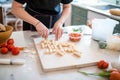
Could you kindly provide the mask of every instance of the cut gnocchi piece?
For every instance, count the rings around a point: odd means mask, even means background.
[[[65,54],[63,53],[59,50],[57,50],[57,54],[60,54],[58,55],[63,56]]]
[[[41,47],[42,49],[46,47],[45,46],[44,43],[41,43]]]
[[[45,53],[47,54],[51,54],[50,53],[49,49],[46,49]]]
[[[77,56],[75,57],[80,57],[81,56],[81,52],[73,52],[73,55]]]
[[[45,48],[46,49],[45,52],[46,54],[50,54],[55,53],[61,56],[62,56],[68,53],[74,53],[72,54],[78,57],[82,56],[81,55],[81,53],[75,49],[74,45],[72,43],[66,42],[61,43],[53,40],[45,39],[40,42],[41,44],[41,48],[44,49]]]
[[[66,53],[65,52],[62,46],[60,45],[62,44],[58,44],[58,47],[62,53]]]

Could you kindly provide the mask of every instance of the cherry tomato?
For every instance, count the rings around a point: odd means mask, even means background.
[[[21,52],[20,51],[18,47],[14,47],[12,50],[12,55],[17,55]]]
[[[2,54],[7,54],[8,52],[8,48],[4,47],[2,47],[0,51]]]
[[[12,44],[8,44],[10,45],[7,45],[8,50],[11,51],[14,47],[14,45]]]
[[[7,43],[4,42],[0,44],[1,47],[7,47]]]
[[[111,72],[109,79],[110,80],[120,80],[120,73],[116,71],[112,71],[114,72]]]
[[[104,69],[108,68],[109,64],[109,63],[103,60],[99,61],[97,64],[98,68],[103,69]]]
[[[14,44],[14,41],[11,37],[9,40],[8,38],[7,44]]]

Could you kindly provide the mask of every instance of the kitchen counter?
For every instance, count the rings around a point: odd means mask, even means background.
[[[12,56],[11,54],[5,55],[1,55],[0,53],[0,58],[8,58],[12,59],[17,58],[21,58],[26,60],[25,64],[21,65],[0,65],[0,79],[3,80],[107,80],[107,79],[99,77],[90,76],[86,76],[81,74],[77,72],[79,70],[89,72],[98,72],[101,70],[96,67],[97,66],[92,66],[81,68],[65,70],[50,72],[47,73],[43,72],[41,66],[38,55],[36,51],[35,46],[33,40],[34,37],[38,37],[33,35],[39,35],[35,32],[27,31],[16,31],[18,32],[13,32],[11,37],[15,40],[15,46],[24,47],[25,47],[23,51],[20,52],[20,55],[16,56]],[[84,34],[81,41],[82,49],[83,50],[87,52],[90,52],[98,54],[102,57],[106,60],[110,62],[118,59],[119,54],[120,52],[108,50],[106,49],[101,49],[98,47],[98,43],[92,39],[90,33],[86,33],[89,31],[88,28],[84,28]],[[72,26],[70,26],[65,29],[68,31],[74,27]],[[80,25],[79,27],[81,27]],[[87,27],[86,25],[85,27]]]
[[[92,11],[101,15],[103,15],[110,18],[120,21],[120,16],[111,15],[109,12],[109,10],[103,10],[97,9],[91,6],[107,5],[108,5],[111,3],[101,2],[92,2],[92,3],[86,0],[87,2],[82,1],[74,2],[71,4],[79,7],[80,7],[89,11]],[[113,4],[111,4],[111,5],[115,5]],[[117,6],[117,5],[116,4],[116,6]],[[119,7],[120,7],[120,6],[119,5]]]

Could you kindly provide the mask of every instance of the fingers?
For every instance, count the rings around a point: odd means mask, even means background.
[[[57,29],[55,31],[55,39],[58,40],[58,34],[60,33],[59,28],[58,26]]]
[[[49,32],[47,28],[46,30],[43,30],[41,36],[46,39],[47,37],[48,39],[48,36]]]
[[[40,33],[40,36],[44,37],[42,38],[47,38],[49,33],[49,31],[45,25],[40,22],[39,23],[37,26],[35,26],[38,33],[39,35]]]
[[[50,31],[46,28],[41,28],[43,29],[38,29],[38,31],[39,35],[43,37],[44,38],[48,38],[49,32]]]
[[[55,34],[55,28],[53,28],[52,33]]]
[[[57,40],[61,38],[59,37],[61,37],[63,33],[63,29],[61,27],[57,27],[55,31],[55,39]]]
[[[44,39],[48,38],[49,32],[48,28],[47,31],[44,32],[46,32],[43,38],[46,38]]]
[[[58,38],[59,40],[62,36],[63,32],[63,28],[61,28],[60,36]]]
[[[61,27],[57,27],[53,29],[52,33],[55,34],[55,40],[61,39],[59,38],[61,37],[63,33],[63,29]],[[44,38],[48,38],[49,32],[50,31],[46,28],[47,29],[41,29],[39,32],[40,35]]]
[[[44,38],[48,38],[49,32],[49,31],[46,26],[41,23],[42,24],[40,24],[36,26],[36,29],[40,35]],[[61,35],[62,37],[63,31],[63,30],[61,26],[56,26],[56,24],[52,31],[53,34],[55,34],[55,38],[56,40],[60,39]]]

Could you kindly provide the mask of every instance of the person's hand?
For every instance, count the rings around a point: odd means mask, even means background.
[[[60,39],[61,35],[62,37],[63,31],[62,24],[63,26],[63,24],[59,22],[56,22],[53,27],[52,33],[55,34],[55,38],[56,40]]]
[[[38,33],[39,34],[44,38],[48,38],[49,32],[49,31],[45,25],[40,22],[38,22],[40,23],[35,26]]]

